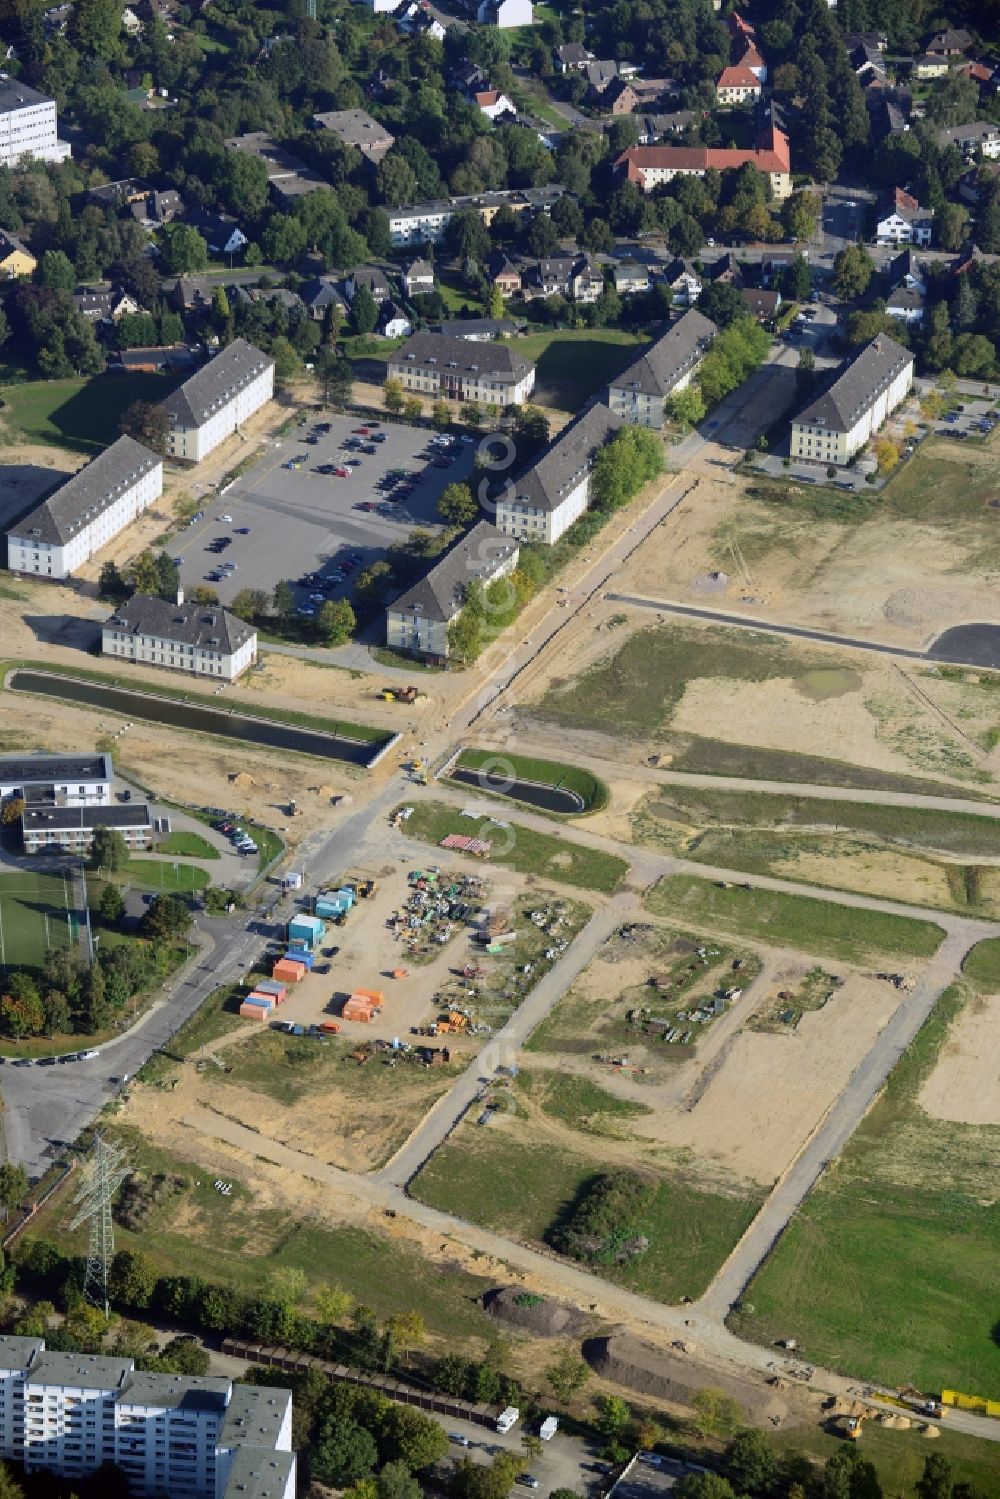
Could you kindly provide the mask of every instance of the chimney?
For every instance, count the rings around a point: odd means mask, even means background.
[[[183,605],[184,601],[184,588],[178,583],[176,598],[177,607]]]

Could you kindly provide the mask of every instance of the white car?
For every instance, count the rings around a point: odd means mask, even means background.
[[[223,514],[220,518],[221,522],[226,523],[232,523],[233,519],[232,515],[227,513],[228,514]]]

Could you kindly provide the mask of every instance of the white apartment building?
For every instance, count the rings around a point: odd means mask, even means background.
[[[160,598],[137,594],[120,607],[102,626],[102,654],[118,659],[160,666],[232,682],[257,659],[257,631],[219,605],[197,605],[186,603],[181,589],[174,604]]]
[[[110,804],[113,768],[110,755],[95,753],[78,755],[40,754],[0,757],[0,799],[21,798],[28,802],[45,801],[57,806],[102,805]]]
[[[926,246],[930,244],[933,230],[933,209],[924,209],[912,195],[897,187],[889,194],[880,207],[876,225],[875,242],[880,245],[907,245]]]
[[[565,191],[559,184],[535,188],[503,190],[476,195],[464,195],[417,204],[386,208],[390,226],[390,239],[393,247],[403,247],[425,243],[440,243],[451,220],[458,215],[469,210],[477,212],[488,227],[501,206],[508,206],[515,214],[548,212]]]
[[[131,438],[124,435],[63,484],[7,533],[9,570],[62,580],[73,572],[135,520],[163,491],[163,459]]]
[[[27,158],[33,158],[52,163],[67,161],[71,153],[69,144],[59,139],[57,132],[57,107],[54,101],[20,81],[0,71],[0,166],[10,167]]]
[[[808,405],[792,422],[790,453],[792,457],[843,466],[859,451],[907,396],[913,381],[914,359],[912,353],[884,334],[880,334],[856,357],[826,392]]]
[[[461,611],[469,585],[476,580],[486,585],[515,571],[519,556],[519,545],[486,521],[477,524],[421,579],[390,605],[386,612],[386,639],[389,646],[432,661],[445,662],[450,653],[449,626]]]
[[[476,343],[471,348],[469,341],[446,334],[420,331],[387,357],[387,377],[399,379],[405,390],[429,396],[503,407],[525,403],[534,386],[535,366],[504,342]]]
[[[274,396],[274,361],[243,339],[237,338],[201,368],[163,403],[169,419],[167,450],[169,456],[193,462],[199,462]]]
[[[145,1374],[136,1371],[133,1359],[46,1351],[43,1339],[9,1336],[0,1338],[0,1457],[23,1463],[27,1471],[45,1470],[70,1479],[83,1478],[110,1461],[126,1473],[131,1493],[137,1496],[169,1495],[178,1499],[294,1499],[296,1463],[291,1448],[292,1396],[287,1390],[233,1384],[228,1378]]]
[[[605,404],[594,404],[558,435],[543,455],[518,479],[510,482],[496,504],[496,525],[499,531],[520,541],[553,545],[588,508],[591,485],[591,473],[597,452],[621,425],[621,420]]]
[[[20,822],[24,852],[28,854],[59,853],[86,854],[92,846],[97,827],[107,827],[119,832],[129,850],[149,850],[154,844],[154,829],[148,805],[131,801],[124,805],[102,806],[89,805],[63,806],[31,803],[24,808]]]
[[[609,384],[607,404],[616,417],[626,423],[660,429],[665,422],[664,402],[667,397],[689,385],[718,331],[715,323],[693,308],[683,314],[664,334]]]

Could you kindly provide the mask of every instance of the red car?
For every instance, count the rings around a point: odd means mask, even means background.
[[[353,508],[368,512],[372,511],[376,509],[376,504],[371,501],[366,501],[362,502],[357,502]]]
[[[342,478],[349,477],[350,475],[350,470],[345,467],[338,467],[334,470],[335,476]]]
[[[363,436],[368,436],[368,427],[360,427],[352,430],[354,435]]]

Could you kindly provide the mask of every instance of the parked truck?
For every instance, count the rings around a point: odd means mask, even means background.
[[[541,1424],[539,1430],[539,1435],[541,1440],[546,1441],[550,1440],[555,1434],[558,1428],[558,1419],[554,1416],[548,1416]]]
[[[500,1414],[497,1418],[496,1425],[497,1433],[504,1434],[510,1431],[519,1419],[519,1409],[512,1406],[507,1406]]]

